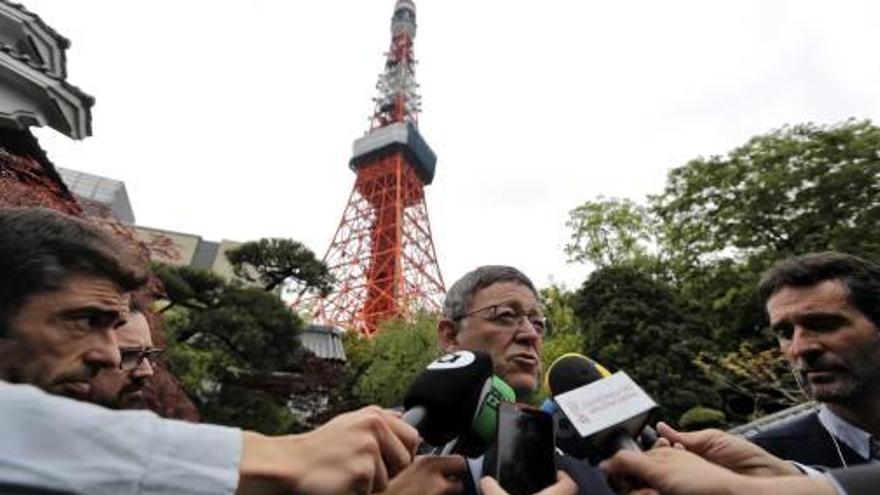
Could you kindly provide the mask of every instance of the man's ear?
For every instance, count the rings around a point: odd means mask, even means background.
[[[459,350],[457,339],[457,335],[458,331],[454,322],[446,318],[439,320],[438,327],[438,344],[444,353],[449,353]]]

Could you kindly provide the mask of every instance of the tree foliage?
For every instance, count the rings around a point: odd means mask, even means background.
[[[815,251],[836,250],[871,258],[880,256],[880,232],[873,228],[880,220],[880,130],[869,122],[852,120],[832,126],[802,125],[787,126],[765,135],[755,137],[723,157],[699,158],[671,171],[664,192],[652,199],[653,211],[660,217],[665,249],[679,260],[682,268],[703,266],[721,259],[743,260],[758,255],[769,254],[776,257]]]
[[[687,410],[696,405],[716,407],[721,403],[708,381],[700,378],[699,370],[691,361],[699,351],[712,349],[711,339],[706,338],[709,332],[698,311],[664,283],[655,280],[633,267],[611,267],[598,270],[589,277],[575,295],[574,308],[585,329],[584,353],[610,369],[625,371],[660,404],[657,417],[673,423]]]
[[[377,404],[387,407],[401,406],[407,388],[414,378],[434,359],[440,354],[437,342],[437,332],[438,316],[431,314],[423,313],[417,315],[410,320],[393,320],[382,323],[379,332],[371,339],[353,336],[346,339],[346,351],[349,369],[353,372],[352,392],[361,404]]]
[[[724,155],[697,158],[670,171],[664,191],[647,199],[647,209],[634,208],[632,201],[597,198],[570,212],[569,224],[573,241],[565,251],[574,262],[590,262],[601,267],[634,267],[650,278],[669,282],[669,289],[694,306],[705,326],[696,334],[711,339],[719,348],[689,353],[724,398],[729,421],[762,415],[799,399],[784,370],[766,369],[774,360],[769,351],[777,344],[763,331],[767,325],[764,309],[753,293],[761,273],[780,258],[809,252],[836,250],[875,260],[880,258],[880,230],[874,228],[880,220],[880,129],[867,121],[850,120],[832,125],[807,124],[787,126],[754,138]],[[588,344],[614,351],[623,339],[612,332],[588,337]],[[656,249],[652,263],[636,262],[644,251],[640,246]],[[684,361],[678,372],[685,382],[694,378],[682,372],[691,368]],[[589,332],[595,330],[589,320],[583,320]],[[771,389],[782,390],[782,395],[772,395]],[[614,360],[608,364],[628,369]],[[623,283],[618,291],[631,290]],[[644,304],[658,306],[650,298]]]
[[[268,433],[281,433],[299,429],[297,418],[287,406],[289,397],[277,391],[295,388],[279,386],[278,381],[301,374],[300,364],[305,356],[298,337],[304,324],[274,293],[255,287],[247,287],[235,282],[229,282],[210,272],[189,267],[175,267],[160,265],[154,269],[164,284],[168,301],[163,310],[166,319],[171,369],[179,378],[199,409],[203,420],[233,425]]]
[[[579,323],[573,309],[572,304],[574,294],[563,286],[554,284],[539,290],[539,297],[547,322],[547,336],[557,333],[570,333],[578,331]]]
[[[274,238],[265,238],[257,241],[247,242],[236,248],[229,251],[225,254],[232,265],[236,275],[242,279],[261,284],[267,290],[273,290],[283,284],[289,284],[294,291],[314,290],[325,296],[331,292],[334,281],[326,265],[315,257],[314,253],[301,243],[290,239]]]
[[[570,262],[590,262],[598,268],[628,264],[644,264],[652,262],[651,245],[655,238],[654,228],[655,224],[648,209],[628,199],[607,198],[599,196],[595,201],[587,201],[569,212],[569,218],[565,225],[571,230],[569,243],[564,248]]]
[[[714,381],[725,396],[725,401],[734,420],[743,421],[751,421],[769,412],[773,412],[805,402],[810,399],[798,385],[793,375],[777,349],[756,350],[750,343],[744,342],[735,351],[727,353],[718,353],[700,352],[694,362],[704,375]]]

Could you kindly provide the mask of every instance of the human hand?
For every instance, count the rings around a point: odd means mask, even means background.
[[[752,477],[738,474],[710,462],[686,450],[661,446],[644,453],[629,451],[620,451],[612,458],[599,465],[612,482],[616,479],[637,479],[644,488],[621,492],[625,495],[737,495],[741,494],[760,495],[837,495],[833,486],[826,478],[813,478],[801,475],[776,477]]]
[[[571,478],[567,474],[562,471],[557,471],[557,482],[533,495],[575,495],[577,492],[577,486]],[[480,479],[480,485],[483,495],[509,495],[498,483],[494,478],[487,476]]]
[[[748,485],[748,478],[711,463],[696,455],[685,450],[660,446],[644,453],[623,450],[610,458],[599,465],[614,486],[616,480],[627,480],[626,486],[631,486],[630,480],[638,480],[640,488],[628,489],[622,493],[629,495],[655,495],[661,493],[665,495],[727,495],[735,493],[751,493],[741,488]]]
[[[317,429],[307,433],[272,438],[251,432],[243,433],[243,447],[238,494],[275,493],[285,491],[305,495],[369,494],[384,491],[388,486],[388,481],[410,465],[419,440],[418,432],[400,419],[400,414],[372,406],[357,411],[341,415]]]
[[[462,478],[468,475],[465,458],[454,454],[449,456],[417,456],[412,464],[401,472],[390,481],[388,488],[383,494],[388,495],[452,495],[461,493],[463,489]]]
[[[793,464],[773,456],[758,446],[740,437],[718,430],[710,429],[693,432],[679,432],[663,422],[657,424],[657,432],[662,438],[658,441],[658,445],[679,445],[711,462],[719,465],[738,473],[750,476],[775,476],[798,475],[802,474]]]

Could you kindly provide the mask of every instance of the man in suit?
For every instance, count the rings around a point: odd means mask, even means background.
[[[796,378],[808,394],[822,404],[817,410],[757,434],[750,439],[776,456],[810,465],[837,467],[865,463],[880,456],[877,441],[880,436],[880,279],[880,266],[847,254],[827,252],[786,259],[773,266],[762,278],[757,291],[765,302],[771,328],[777,336],[782,353],[791,366]]]
[[[530,279],[517,269],[509,266],[481,266],[465,275],[453,284],[447,292],[441,320],[438,325],[438,342],[444,352],[463,350],[480,350],[488,353],[492,358],[496,374],[513,388],[519,398],[523,399],[538,387],[542,365],[540,357],[541,346],[546,322],[536,289]],[[558,456],[556,465],[574,479],[580,493],[599,495],[613,493],[599,470],[568,456]],[[484,457],[468,460],[470,474],[464,481],[464,493],[476,493],[476,479],[490,472],[488,459],[495,453],[490,450]]]

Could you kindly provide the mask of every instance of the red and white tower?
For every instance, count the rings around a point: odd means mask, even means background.
[[[379,92],[369,131],[353,143],[353,156],[348,166],[356,173],[356,180],[337,230],[324,259],[337,280],[337,291],[326,298],[303,302],[310,305],[314,322],[358,331],[367,336],[374,335],[380,321],[409,314],[417,309],[438,310],[445,290],[435,251],[425,199],[424,187],[432,182],[435,170],[436,156],[418,131],[420,104],[414,73],[413,41],[416,31],[416,10],[412,0],[397,0],[391,24],[391,47],[377,85]]]

